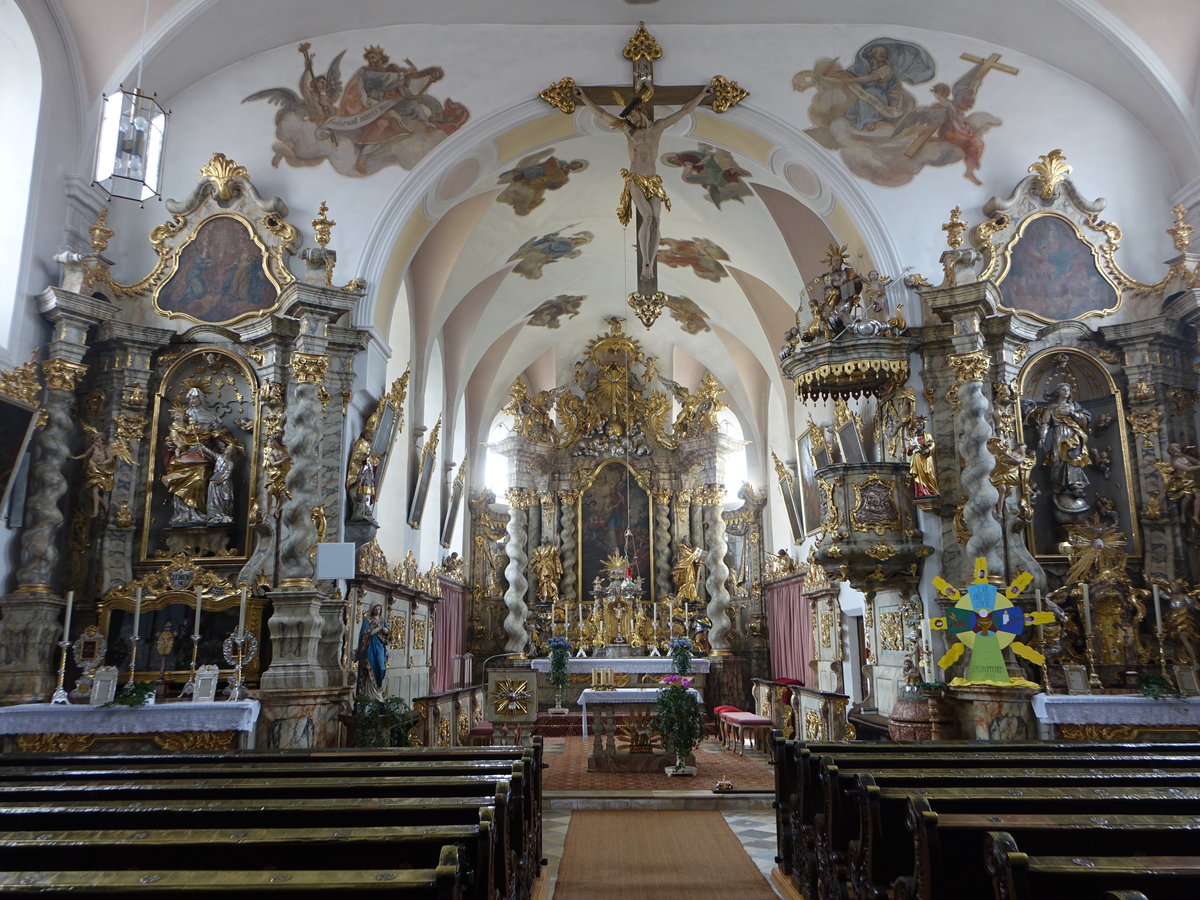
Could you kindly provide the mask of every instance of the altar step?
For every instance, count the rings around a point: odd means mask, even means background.
[[[537,719],[529,729],[529,734],[547,737],[561,737],[573,735],[580,735],[582,731],[582,715],[578,712],[573,712],[563,715],[551,715],[546,712],[540,712]],[[707,735],[715,735],[715,724],[708,715],[704,713],[704,724]],[[624,714],[619,713],[614,716],[618,726],[625,723],[626,718]]]
[[[545,791],[543,797],[544,808],[551,810],[599,810],[622,809],[757,811],[773,809],[774,790],[766,790],[761,793],[736,792],[719,794],[694,790],[662,791],[640,791],[634,796],[618,791],[607,792],[593,791]]]

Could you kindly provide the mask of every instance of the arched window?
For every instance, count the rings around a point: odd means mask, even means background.
[[[492,449],[492,445],[502,441],[511,433],[512,417],[508,415],[502,415],[497,417],[489,434],[485,462],[484,479],[486,488],[494,493],[502,502],[509,487],[509,462],[508,458]]]
[[[42,85],[41,64],[34,36],[17,3],[0,3],[0,121],[10,124],[4,141],[0,143],[0,169],[6,176],[5,214],[0,217],[0,247],[5,247],[8,264],[0,267],[0,333],[8,334],[15,310],[24,253],[24,237],[28,213]]]
[[[725,460],[725,470],[724,481],[726,488],[725,503],[740,504],[737,493],[748,479],[748,466],[745,446],[729,452]],[[744,441],[744,433],[740,421],[727,409],[721,412],[718,417],[719,432],[737,441]]]

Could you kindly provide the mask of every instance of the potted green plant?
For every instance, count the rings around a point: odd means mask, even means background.
[[[565,715],[568,711],[564,704],[564,694],[569,682],[568,664],[573,648],[565,636],[554,636],[549,639],[549,681],[555,689],[555,706],[549,712],[555,715]]]
[[[405,700],[397,696],[378,701],[360,696],[355,702],[354,712],[355,732],[355,745],[359,747],[403,747],[409,745],[409,736],[416,717]]]
[[[688,755],[699,746],[703,739],[703,731],[700,707],[692,691],[692,680],[681,675],[666,675],[662,680],[656,699],[656,712],[651,723],[662,737],[664,746],[675,758],[675,765],[667,769],[667,775],[695,775],[695,770],[685,765]]]

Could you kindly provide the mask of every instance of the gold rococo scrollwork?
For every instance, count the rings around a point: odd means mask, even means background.
[[[291,365],[295,379],[299,384],[318,385],[324,381],[329,369],[329,356],[296,352],[291,355]]]
[[[865,551],[866,555],[878,560],[882,562],[888,560],[900,552],[886,541],[880,541]]]
[[[663,52],[661,47],[653,36],[648,32],[643,23],[639,23],[638,28],[628,41],[622,52],[624,57],[632,62],[643,61],[652,61],[661,57]]]
[[[714,112],[719,114],[727,111],[742,100],[749,96],[749,92],[739,86],[737,81],[732,81],[720,75],[714,75],[710,80],[710,87],[712,91],[712,98],[711,107]]]
[[[573,94],[577,84],[571,76],[566,76],[539,93],[538,97],[562,112],[570,114],[574,112],[577,105]]]
[[[852,484],[855,496],[854,506],[850,516],[852,526],[858,530],[873,531],[880,536],[887,530],[899,528],[899,511],[894,500],[895,490],[895,481],[881,478],[877,473],[872,473],[865,478]],[[872,495],[879,499],[873,501],[879,505],[879,509],[872,513],[869,499]]]
[[[1153,434],[1158,432],[1162,421],[1162,411],[1155,409],[1141,411],[1130,411],[1128,415],[1130,426],[1134,434],[1141,435]]]
[[[539,501],[537,492],[530,488],[526,488],[514,487],[507,490],[505,495],[507,503],[510,507],[525,510],[530,509],[537,505]]]
[[[233,198],[232,184],[235,179],[239,178],[249,180],[249,173],[245,167],[226,157],[223,153],[217,152],[200,170],[200,176],[211,183],[218,199],[227,201]]]
[[[29,361],[21,366],[12,369],[0,370],[0,395],[7,397],[29,406],[34,405],[36,397],[41,389],[41,384],[38,378],[36,357],[38,353],[36,347],[30,357]]]
[[[1051,200],[1058,192],[1062,181],[1073,172],[1072,168],[1066,161],[1060,149],[1055,149],[1040,157],[1028,167],[1027,171],[1036,175],[1035,182],[1038,196],[1043,200]]]

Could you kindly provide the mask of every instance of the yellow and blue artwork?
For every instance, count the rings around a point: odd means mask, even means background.
[[[1044,655],[1018,640],[1028,625],[1053,623],[1053,614],[1049,612],[1024,613],[1013,603],[1033,580],[1029,572],[1020,573],[1004,591],[989,582],[986,557],[975,559],[975,577],[963,594],[939,575],[932,583],[942,595],[955,602],[945,616],[930,619],[932,630],[944,630],[957,639],[937,663],[944,671],[958,661],[969,648],[971,652],[966,678],[956,678],[951,684],[1032,685],[1023,679],[1009,677],[1003,656],[1006,647],[1037,665],[1044,665]]]

